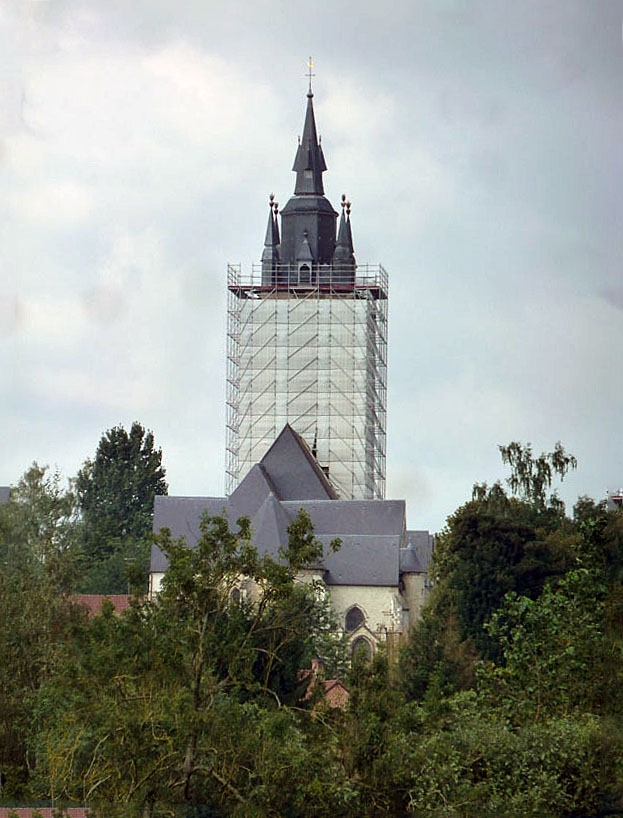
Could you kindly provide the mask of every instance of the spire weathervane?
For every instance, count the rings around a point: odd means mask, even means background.
[[[313,72],[314,64],[311,56],[310,56],[307,63],[309,84],[308,96],[313,96],[312,85],[312,78],[316,76]]]

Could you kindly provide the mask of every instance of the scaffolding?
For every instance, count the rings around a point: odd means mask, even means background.
[[[229,495],[254,464],[259,462],[287,422],[303,437],[342,499],[384,499],[385,489],[387,306],[387,274],[381,266],[358,266],[355,277],[348,282],[337,270],[335,277],[327,266],[318,277],[292,277],[290,268],[276,266],[275,275],[268,277],[260,265],[254,265],[251,275],[245,277],[239,266],[228,265],[227,434],[226,491]]]

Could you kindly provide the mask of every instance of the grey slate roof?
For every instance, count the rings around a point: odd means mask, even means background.
[[[434,537],[427,531],[408,530],[406,533],[406,538],[407,547],[401,548],[400,555],[400,569],[402,573],[427,573],[434,546]]]
[[[10,487],[1,487],[0,485],[0,504],[8,502],[10,495]]]
[[[252,519],[253,543],[261,554],[267,554],[276,558],[280,548],[287,546],[288,536],[287,531],[290,521],[283,510],[282,506],[273,493],[269,493],[256,515]]]
[[[327,585],[397,586],[401,571],[422,572],[429,559],[432,538],[425,532],[408,532],[414,544],[408,549],[403,547],[408,541],[405,529],[406,508],[403,500],[338,500],[328,480],[298,434],[287,425],[262,461],[253,467],[230,497],[187,497],[155,496],[154,531],[169,527],[174,538],[184,537],[189,547],[195,547],[200,535],[200,523],[204,515],[215,516],[225,513],[232,527],[241,516],[250,517],[254,544],[261,553],[277,557],[279,549],[287,545],[287,529],[302,507],[310,514],[316,537],[326,546],[322,568]],[[167,565],[166,558],[157,546],[152,546],[151,572],[165,572]],[[329,544],[338,536],[342,545],[335,554],[330,551]]]
[[[336,499],[338,495],[304,441],[287,423],[282,431],[263,458],[260,465],[270,477],[276,496],[282,500]]]

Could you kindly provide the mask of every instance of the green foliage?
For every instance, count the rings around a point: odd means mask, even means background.
[[[336,818],[416,815],[497,816],[591,816],[623,812],[623,514],[583,497],[568,520],[555,494],[547,497],[554,475],[563,477],[576,463],[558,444],[553,453],[534,459],[530,448],[513,443],[501,450],[512,471],[509,496],[500,484],[475,486],[473,499],[453,513],[437,542],[431,598],[396,667],[381,650],[371,660],[355,655],[346,680],[344,650],[322,584],[311,581],[323,552],[304,510],[290,527],[288,544],[276,560],[261,556],[252,545],[249,520],[240,520],[233,531],[222,517],[204,519],[196,549],[162,531],[157,542],[170,561],[160,595],[117,616],[109,603],[96,617],[71,604],[66,592],[76,584],[79,550],[90,555],[83,588],[97,592],[105,585],[128,589],[128,567],[135,567],[141,584],[147,554],[146,519],[139,506],[113,496],[114,484],[134,485],[128,474],[129,435],[113,429],[103,449],[115,480],[101,479],[103,509],[81,507],[87,535],[75,512],[76,500],[56,476],[33,464],[0,511],[0,761],[4,796],[87,801],[95,818],[211,818],[269,816]],[[351,693],[347,711],[333,711],[321,702],[321,683],[307,696],[310,660],[323,658],[327,675],[345,678]],[[83,504],[97,477],[94,461],[81,472],[80,500]],[[152,478],[160,467],[160,452],[150,461]]]
[[[63,488],[61,477],[57,472],[50,474],[47,466],[41,467],[35,462],[25,473],[11,493],[9,502],[0,506],[0,563],[7,572],[24,570],[31,571],[38,576],[45,576],[57,585],[59,590],[68,590],[76,578],[74,497],[71,492]]]
[[[551,578],[563,575],[575,562],[577,537],[562,517],[558,519],[558,528],[548,530],[539,525],[531,507],[520,501],[505,497],[500,486],[496,486],[488,493],[458,509],[448,520],[447,528],[437,537],[433,565],[441,591],[430,601],[433,606],[441,599],[446,610],[439,612],[444,621],[456,621],[459,629],[459,641],[470,640],[484,658],[494,658],[497,654],[497,644],[482,627],[501,604],[509,591],[535,598]]]
[[[84,630],[77,629],[56,675],[40,693],[38,716],[43,726],[37,742],[41,786],[52,786],[55,797],[83,799],[109,815],[109,804],[124,804],[126,816],[185,804],[208,805],[229,815],[339,815],[350,794],[339,768],[332,760],[337,739],[316,743],[312,713],[299,709],[306,684],[300,673],[316,650],[319,631],[326,626],[326,609],[317,602],[315,589],[295,581],[296,571],[321,553],[307,517],[301,514],[290,530],[289,561],[279,562],[259,555],[251,543],[248,521],[240,519],[235,533],[221,517],[204,519],[197,548],[190,549],[164,531],[157,540],[170,562],[160,595],[153,603],[137,605],[118,618],[109,607]],[[247,599],[237,597],[232,591],[252,581],[252,590]],[[313,811],[309,805],[310,791],[315,794]]]
[[[350,692],[349,711],[342,735],[344,763],[351,779],[359,787],[358,816],[390,815],[400,814],[399,810],[404,806],[404,794],[397,789],[395,771],[388,769],[387,760],[401,710],[402,699],[393,677],[392,668],[385,653],[380,650],[370,661],[364,655],[354,656],[348,682]]]
[[[511,592],[486,626],[487,631],[500,645],[504,660],[499,666],[483,664],[478,687],[484,699],[504,709],[509,721],[515,723],[534,722],[556,716],[565,716],[582,708],[594,713],[601,710],[599,698],[603,640],[603,591],[587,569],[568,572],[555,588],[548,585],[536,601]]]
[[[150,534],[154,496],[166,494],[168,489],[162,464],[162,452],[154,447],[153,433],[146,431],[138,422],[134,422],[129,433],[122,427],[115,427],[107,431],[100,440],[94,459],[86,461],[76,478],[75,485],[79,509],[81,513],[90,554],[98,555],[111,549],[108,542],[128,536],[140,538]]]
[[[151,538],[137,539],[127,537],[111,543],[111,553],[97,560],[89,561],[82,559],[82,572],[79,582],[79,589],[82,594],[123,594],[134,593],[143,594],[146,590],[146,578],[148,574],[151,549]]]
[[[500,643],[483,627],[510,592],[536,599],[550,580],[562,576],[576,564],[578,536],[573,526],[564,515],[564,508],[554,494],[547,502],[546,493],[556,474],[562,479],[577,462],[557,443],[554,452],[534,458],[530,447],[515,442],[500,448],[503,461],[511,467],[510,487],[521,499],[508,496],[500,483],[475,485],[472,499],[449,517],[445,529],[437,536],[431,571],[438,586],[421,621],[416,627],[411,639],[418,648],[410,647],[402,659],[405,689],[411,697],[421,698],[432,684],[439,692],[464,689],[470,685],[477,653],[488,659],[500,658]]]
[[[596,815],[602,792],[604,769],[613,765],[603,752],[599,720],[591,716],[552,718],[543,723],[526,725],[513,731],[498,714],[484,710],[474,693],[459,693],[449,701],[444,723],[429,729],[424,719],[424,738],[404,748],[410,754],[406,765],[409,772],[409,813],[416,815],[455,815],[464,818],[478,818],[483,815],[546,816]]]
[[[401,688],[408,700],[422,701],[426,696],[438,699],[453,692],[470,688],[473,682],[475,665],[478,655],[472,640],[461,636],[456,614],[447,591],[438,586],[433,589],[429,603],[423,608],[421,620],[413,627],[408,642],[400,652],[399,665]]]
[[[503,462],[511,467],[511,474],[507,481],[512,493],[539,509],[545,509],[547,502],[546,492],[551,486],[555,474],[562,481],[570,470],[577,468],[577,460],[573,455],[567,454],[559,440],[555,445],[553,452],[543,453],[538,457],[533,457],[531,445],[512,442],[506,446],[499,446]],[[550,500],[550,505],[557,506],[559,502],[553,494]]]
[[[155,448],[153,434],[145,430],[138,422],[134,422],[129,433],[121,426],[108,430],[100,439],[94,459],[85,461],[75,480],[77,504],[81,516],[85,571],[81,587],[84,592],[123,593],[127,591],[129,573],[141,572],[144,585],[146,580],[146,542],[151,533],[154,499],[156,495],[166,494],[168,489],[162,464],[162,451]]]
[[[0,703],[0,769],[4,777],[3,792],[6,798],[27,792],[29,765],[28,742],[38,728],[31,709],[40,685],[50,676],[55,655],[63,638],[64,629],[71,616],[71,610],[63,594],[71,585],[77,571],[72,536],[72,497],[62,487],[60,477],[35,463],[25,474],[11,494],[9,502],[0,506]]]

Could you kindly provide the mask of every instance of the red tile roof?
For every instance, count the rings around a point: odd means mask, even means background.
[[[325,697],[328,705],[332,708],[346,709],[349,698],[349,692],[345,685],[338,679],[325,680]]]
[[[105,599],[109,600],[112,604],[117,614],[129,608],[130,605],[131,595],[109,595],[87,594],[72,595],[72,600],[78,604],[84,606],[93,614],[97,614],[101,611],[102,604]]]
[[[322,679],[322,663],[315,659],[312,662],[312,668],[299,671],[298,676],[299,681],[311,676],[311,678],[306,691],[302,698],[302,702],[310,699],[319,680],[324,687],[324,699],[327,705],[331,708],[336,708],[345,709],[348,703],[350,694],[348,688],[338,679]]]
[[[0,807],[0,818],[9,818],[10,815],[16,815],[20,818],[32,818],[33,812],[35,815],[39,814],[44,818],[53,818],[54,813],[57,808],[47,807]],[[69,817],[67,818],[86,818],[87,814],[86,808],[83,807],[67,808],[61,815]]]

